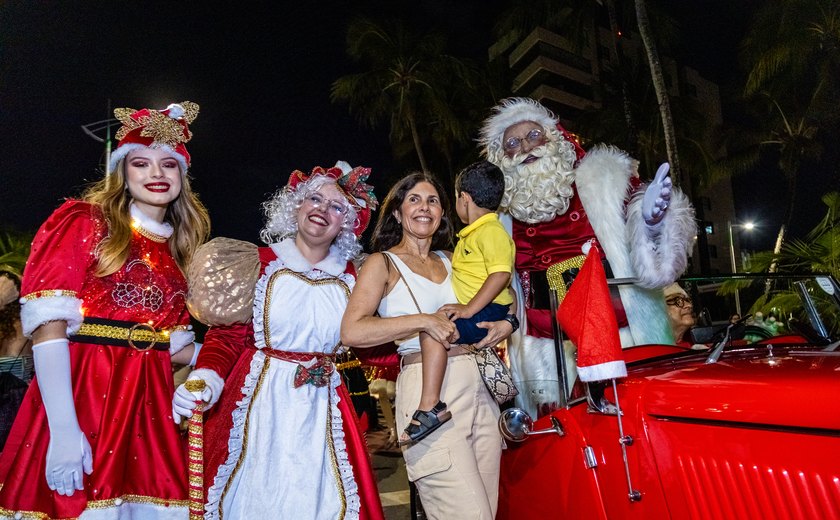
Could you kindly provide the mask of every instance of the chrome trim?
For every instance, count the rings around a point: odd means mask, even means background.
[[[584,462],[586,469],[592,469],[598,466],[598,463],[595,455],[594,450],[591,446],[586,446],[583,448]]]

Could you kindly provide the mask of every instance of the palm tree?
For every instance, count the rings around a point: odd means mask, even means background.
[[[749,66],[744,92],[747,97],[767,91],[775,98],[787,98],[800,93],[809,104],[815,102],[821,111],[829,111],[831,117],[836,120],[840,111],[837,101],[840,87],[840,5],[834,0],[778,0],[766,3],[758,12],[743,43],[742,60]],[[813,101],[811,94],[818,91],[820,95]]]
[[[750,272],[765,272],[776,262],[779,273],[828,273],[840,280],[840,192],[829,192],[822,197],[822,201],[828,208],[825,217],[802,239],[790,239],[781,247],[778,253],[769,251],[756,253],[751,259]]]
[[[429,172],[429,163],[424,145],[428,146],[430,138],[452,167],[451,153],[455,146],[469,142],[469,128],[455,111],[458,99],[465,96],[464,92],[476,87],[478,75],[474,67],[444,52],[446,41],[442,34],[435,32],[417,34],[408,29],[402,20],[390,20],[382,24],[367,18],[357,18],[349,24],[347,36],[347,52],[352,59],[363,64],[366,70],[338,78],[332,85],[331,101],[348,103],[349,111],[357,116],[360,122],[374,128],[387,120],[390,128],[390,139],[397,153],[405,149],[405,143],[410,141],[422,169]]]
[[[671,167],[672,175],[676,182],[681,182],[686,195],[691,196],[691,181],[686,182],[681,168],[678,151],[676,135],[667,88],[659,59],[659,55],[650,24],[646,0],[635,0],[635,4],[637,24],[645,49],[653,83],[657,96],[669,163]]]
[[[769,123],[753,141],[761,146],[772,147],[778,154],[778,165],[787,180],[789,198],[783,224],[779,233],[777,252],[784,240],[785,230],[789,228],[794,214],[796,179],[804,161],[818,159],[826,146],[835,153],[833,146],[840,137],[840,5],[834,0],[779,0],[766,3],[758,12],[742,45],[742,61],[748,66],[744,89],[744,97],[766,105],[764,122]],[[836,173],[840,175],[836,160],[832,160]]]
[[[802,239],[790,239],[776,251],[759,252],[753,255],[749,271],[757,273],[776,271],[780,273],[803,274],[807,273],[832,275],[836,279],[840,279],[840,192],[829,192],[822,197],[822,201],[828,207],[825,217]],[[783,315],[801,314],[801,303],[795,292],[787,288],[772,291],[768,285],[763,293],[751,307],[750,312],[762,311],[766,313],[772,309],[781,309]],[[813,295],[821,315],[828,318],[826,324],[833,333],[840,329],[840,317],[836,312],[836,306],[817,290]],[[735,287],[742,289],[745,285],[735,283],[725,285],[725,291],[734,292]]]
[[[724,146],[729,150],[729,156],[715,165],[715,178],[753,171],[764,157],[772,158],[785,179],[787,197],[784,215],[777,241],[777,251],[785,241],[785,230],[789,229],[795,215],[797,182],[804,163],[816,161],[822,156],[823,148],[819,133],[819,116],[816,112],[816,98],[812,98],[812,103],[805,107],[804,112],[796,113],[783,108],[781,102],[766,95],[762,98],[757,98],[752,106],[755,113],[752,127],[742,125],[724,132]]]
[[[24,269],[26,261],[29,255],[30,245],[32,239],[32,235],[5,230],[0,232],[0,269],[10,271],[15,273],[20,276]]]

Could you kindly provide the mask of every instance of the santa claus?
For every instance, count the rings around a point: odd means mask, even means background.
[[[619,286],[614,301],[623,346],[656,343],[674,343],[660,290],[681,275],[685,269],[695,234],[694,212],[686,196],[671,184],[667,164],[663,164],[652,181],[646,185],[639,180],[636,161],[615,147],[600,145],[585,153],[573,137],[559,124],[556,116],[536,100],[525,98],[508,98],[495,107],[481,130],[480,141],[487,159],[500,167],[505,175],[506,188],[501,208],[510,218],[510,228],[517,248],[515,266],[523,292],[519,308],[524,311],[522,333],[511,341],[510,358],[515,378],[526,383],[521,404],[527,406],[528,398],[544,403],[556,399],[556,384],[544,383],[558,380],[554,351],[546,272],[552,265],[581,266],[584,245],[594,240],[605,259],[608,276],[634,279],[635,284]]]

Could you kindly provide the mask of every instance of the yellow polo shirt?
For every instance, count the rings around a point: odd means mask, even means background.
[[[452,259],[453,276],[452,281],[454,292],[460,304],[467,304],[474,297],[490,274],[498,272],[512,273],[515,253],[515,244],[500,222],[496,213],[487,213],[457,233],[459,239],[454,251]],[[508,306],[513,300],[508,290],[502,290],[492,302]]]

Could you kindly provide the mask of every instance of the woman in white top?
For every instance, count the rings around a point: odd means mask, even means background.
[[[458,333],[454,323],[438,310],[443,304],[456,302],[451,286],[451,252],[440,250],[452,245],[452,224],[446,215],[447,199],[437,179],[425,173],[413,173],[397,182],[386,197],[372,238],[374,252],[365,262],[343,318],[341,331],[342,343],[356,347],[369,347],[393,341],[397,342],[402,368],[397,383],[397,429],[404,430],[418,406],[422,384],[419,335],[424,332],[445,345],[455,341]],[[421,441],[403,449],[409,479],[416,484],[426,515],[433,519],[470,518],[493,519],[497,508],[499,468],[502,443],[496,424],[500,410],[480,378],[474,357],[461,347],[452,345],[440,398],[453,416]],[[512,333],[512,326],[506,321],[487,323],[488,335],[477,347],[496,344]]]

